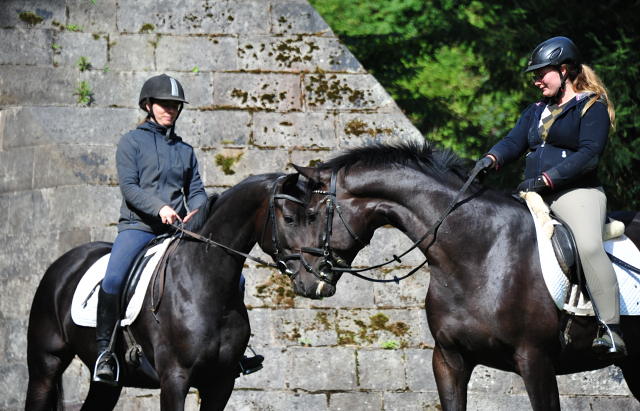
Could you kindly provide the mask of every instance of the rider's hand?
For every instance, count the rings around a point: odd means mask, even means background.
[[[166,205],[160,210],[159,215],[163,223],[171,225],[177,220],[181,220],[180,216],[170,207],[170,206]]]
[[[472,169],[472,174],[477,172],[477,174],[481,179],[486,176],[487,172],[493,168],[495,164],[495,158],[491,155],[487,155],[478,160],[477,162],[473,170]]]
[[[545,189],[548,185],[544,176],[541,175],[535,178],[524,180],[518,187],[518,191],[529,192],[539,192]]]

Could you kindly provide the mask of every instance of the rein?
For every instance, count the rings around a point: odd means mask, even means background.
[[[427,259],[407,274],[401,277],[394,276],[394,278],[386,280],[376,279],[364,276],[358,273],[368,271],[388,265],[396,261],[401,263],[401,258],[416,248],[438,228],[460,200],[462,196],[483,168],[476,166],[470,174],[468,179],[456,196],[450,203],[446,209],[424,235],[407,250],[398,256],[394,254],[393,259],[383,263],[359,269],[353,269],[349,267],[341,268],[342,267],[333,268],[329,257],[333,258],[329,245],[329,242],[332,231],[331,227],[334,205],[346,229],[355,240],[366,246],[364,242],[356,236],[354,232],[344,218],[340,207],[337,203],[336,194],[336,188],[337,172],[332,172],[330,187],[330,191],[314,190],[313,193],[329,195],[327,202],[327,215],[325,221],[325,232],[323,236],[324,244],[324,249],[311,248],[305,247],[301,248],[300,257],[305,268],[322,281],[326,281],[327,275],[321,271],[319,276],[314,272],[309,269],[308,265],[302,256],[302,252],[319,255],[323,255],[324,259],[319,263],[318,268],[330,267],[330,270],[342,273],[348,273],[357,277],[371,282],[384,283],[394,282],[399,285],[399,281],[407,278],[412,275],[425,265],[429,261]],[[335,285],[338,281],[329,281],[330,285]],[[342,260],[338,259],[336,261],[339,265]]]

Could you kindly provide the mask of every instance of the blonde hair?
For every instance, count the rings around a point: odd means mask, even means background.
[[[586,65],[574,66],[566,64],[562,66],[567,69],[567,74],[568,78],[572,83],[574,89],[577,93],[582,92],[591,92],[596,94],[587,102],[580,115],[584,116],[587,111],[597,100],[601,99],[606,102],[608,112],[610,120],[611,131],[615,131],[616,126],[615,119],[615,111],[614,106],[608,96],[607,90],[604,84],[592,68]]]

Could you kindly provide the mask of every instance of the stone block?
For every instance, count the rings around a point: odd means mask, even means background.
[[[405,141],[423,142],[424,138],[407,117],[398,111],[397,113],[341,113],[336,124],[336,131],[338,138],[340,148],[351,148],[373,143],[388,143],[393,144]]]
[[[54,68],[50,67],[24,66],[2,65],[0,69],[0,82],[3,86],[0,90],[0,108],[24,105],[40,106],[55,105],[76,105],[78,100],[77,91],[79,83],[78,70],[65,67]],[[47,92],[43,94],[43,86]]]
[[[144,32],[153,32],[163,34],[179,35],[196,34],[269,34],[269,19],[265,18],[269,13],[270,3],[262,1],[217,1],[212,3],[192,0],[179,0],[175,1],[167,0],[147,0],[143,1],[119,3],[117,13],[118,29],[123,32],[135,33]],[[140,18],[141,14],[149,18]]]
[[[330,72],[364,73],[364,68],[351,52],[335,38],[299,35],[295,36],[274,37],[266,36],[253,36],[240,38],[238,45],[238,68],[249,71],[253,70],[287,72],[310,72],[318,69]]]
[[[78,357],[75,357],[69,366],[65,371],[63,375],[64,399],[68,410],[70,404],[81,404],[88,394],[91,378],[90,370],[82,363]]]
[[[158,42],[158,37],[155,35],[116,35],[109,35],[109,69],[117,71],[128,71],[132,70],[141,71],[156,71],[155,55]]]
[[[10,320],[3,324],[6,334],[4,344],[3,356],[4,358],[3,363],[26,363],[27,357],[27,330],[28,320],[26,319]],[[5,299],[7,296],[3,296]]]
[[[29,278],[12,276],[5,280],[3,274],[0,283],[0,292],[3,297],[0,301],[0,317],[9,320],[22,320],[28,317],[33,297],[35,290],[32,286]]]
[[[330,402],[329,411],[347,411],[351,410],[356,411],[382,411],[382,397],[381,393],[359,392],[350,392],[346,393],[330,393],[329,402]]]
[[[405,378],[404,362],[403,358],[404,354],[402,350],[361,350],[357,351],[358,363],[359,389],[370,390],[391,391],[404,389],[406,385]]]
[[[213,96],[214,105],[224,107],[265,109],[283,112],[300,109],[300,76],[295,74],[285,74],[265,73],[261,74],[249,73],[215,73],[213,85],[214,89]]]
[[[352,267],[363,267],[370,266],[393,260],[393,255],[399,256],[411,247],[413,243],[407,236],[397,229],[389,227],[381,227],[376,230],[370,242],[370,245],[360,251],[352,263]],[[394,262],[384,267],[383,270],[387,270],[404,267],[416,267],[424,261],[425,257],[418,249],[414,249],[409,253],[401,258],[401,263]],[[426,269],[429,265],[425,265],[422,269]],[[419,272],[415,275],[422,275]]]
[[[31,148],[26,148],[7,151],[0,152],[0,193],[13,191],[30,189],[32,185],[34,162],[34,150]]]
[[[304,91],[305,107],[310,111],[341,110],[345,111],[356,110],[375,110],[379,112],[390,112],[399,110],[390,96],[371,74],[310,73],[304,76]]]
[[[55,57],[58,66],[64,67],[68,67],[80,70],[79,64],[83,56],[89,65],[88,70],[94,70],[99,71],[103,70],[108,63],[107,58],[107,40],[104,36],[96,35],[89,33],[63,31],[56,35],[55,43],[61,47],[59,52]]]
[[[4,0],[0,12],[0,27],[17,27],[21,29],[27,29],[32,27],[28,22],[20,21],[19,14],[22,12],[31,12],[43,18],[42,22],[36,24],[34,27],[39,29],[56,27],[52,23],[55,21],[59,23],[64,24],[66,20],[66,0]]]
[[[40,146],[35,149],[35,161],[38,166],[34,168],[34,188],[42,188],[69,185],[100,184],[117,185],[118,181],[115,159],[116,147],[68,146]]]
[[[511,393],[513,377],[515,374],[487,367],[483,366],[477,366],[474,370],[470,378],[468,385],[468,391],[472,392],[502,394]]]
[[[272,32],[276,34],[283,34],[312,33],[333,35],[331,29],[314,8],[306,2],[295,3],[287,2],[274,2],[271,9]]]
[[[75,230],[63,231],[59,233],[58,249],[57,256],[61,256],[68,251],[74,248],[87,243],[91,242],[91,234],[90,229],[77,229]]]
[[[101,33],[112,33],[116,31],[116,0],[96,0],[95,3],[90,0],[70,0],[67,5],[68,13],[68,19],[71,24],[81,25],[84,32]]]
[[[251,328],[251,335],[249,343],[250,344],[255,347],[260,346],[260,347],[271,344],[272,340],[271,335],[271,310],[267,309],[254,308],[248,310],[249,320]],[[245,302],[246,304],[246,297]]]
[[[313,391],[322,390],[352,390],[357,389],[356,362],[356,354],[354,349],[346,348],[316,348],[296,347],[291,349],[291,364],[289,368],[289,388]]]
[[[557,377],[559,393],[562,395],[592,395],[601,396],[624,395],[629,395],[629,390],[625,380],[620,369],[614,366],[612,366],[598,370],[584,372],[575,374],[563,375]]]
[[[10,210],[11,197],[10,193],[5,195],[0,195],[0,214],[5,216],[9,216]],[[9,218],[5,218],[0,221],[0,238],[3,238],[9,235],[10,231],[11,224],[11,220]]]
[[[225,409],[227,411],[259,411],[263,410],[294,411],[301,410],[328,411],[327,400],[325,393],[317,394],[306,393],[302,395],[298,393],[271,391],[252,391],[242,389],[234,391]]]
[[[28,380],[28,374],[27,365],[24,363],[9,364],[3,363],[0,367],[0,393],[4,393],[0,397],[0,409],[5,410],[9,409],[11,407],[24,407],[25,384]]]
[[[278,347],[259,347],[253,346],[257,353],[266,357],[263,363],[264,368],[258,372],[244,376],[236,380],[235,389],[247,388],[248,389],[275,390],[283,390],[287,389],[287,383],[286,372],[283,372],[289,363],[289,354],[288,350]],[[248,349],[245,355],[249,356],[253,355]]]
[[[624,397],[616,396],[606,397],[590,396],[582,396],[572,397],[560,396],[560,406],[563,411],[584,411],[582,410],[599,411],[622,410],[629,411],[640,411],[640,402],[636,399],[632,397]]]
[[[381,347],[386,343],[394,341],[401,347],[421,347],[420,311],[416,310],[381,310],[359,309],[357,310],[343,310],[337,311],[337,320],[330,319],[332,324],[335,323],[335,331],[337,332],[339,345],[351,345],[355,344],[365,347]]]
[[[0,28],[0,42],[3,46],[0,52],[0,64],[35,65],[43,65],[50,66],[53,62],[53,51],[52,47],[53,39],[53,34],[51,30],[34,29],[30,30],[4,29]]]
[[[291,150],[291,164],[294,164],[305,167],[315,167],[319,162],[326,161],[336,154],[332,152],[327,150]],[[295,172],[292,166],[287,169],[288,172]]]
[[[282,275],[275,269],[262,266],[258,267],[250,265],[244,270],[246,281],[245,305],[255,307],[260,307],[277,309],[300,308],[309,308],[311,300],[297,296],[294,294],[290,280],[286,277]],[[252,250],[251,255],[270,261],[270,257],[265,255],[261,256],[256,252],[257,246]]]
[[[310,300],[311,307],[316,308],[375,308],[374,295],[374,284],[370,282],[362,280],[354,276],[347,274],[343,274],[341,279],[338,284],[336,292],[332,297],[325,298],[322,300]]]
[[[234,149],[218,149],[205,152],[203,156],[198,158],[200,165],[200,171],[206,186],[232,186],[238,184],[249,176],[280,171],[284,170],[289,161],[288,152],[281,150],[271,150]]]
[[[437,392],[424,392],[420,393],[408,392],[385,392],[383,399],[385,408],[385,411],[435,411],[442,410]]]
[[[402,307],[423,309],[425,303],[425,299],[429,285],[430,277],[429,270],[424,267],[410,276],[400,281],[400,284],[390,283],[373,283],[375,303],[378,307],[383,307],[392,306],[397,308]],[[374,278],[389,280],[395,276],[401,278],[409,274],[414,268],[402,268],[373,270],[370,275]]]
[[[23,147],[43,145],[73,145],[77,144],[90,146],[103,145],[115,147],[123,134],[135,128],[137,116],[139,109],[127,109],[87,107],[30,107],[26,106],[4,110],[5,115],[4,140],[3,145],[5,150]]]
[[[420,309],[420,321],[421,337],[422,347],[428,347],[432,349],[435,347],[435,341],[428,326],[428,322],[425,309]]]
[[[437,387],[432,367],[433,350],[429,349],[405,349],[407,387],[410,391],[419,392],[437,392]]]
[[[467,410],[470,411],[487,411],[485,410],[500,411],[525,410],[531,409],[531,404],[527,395],[499,395],[484,393],[469,393],[468,397]]]
[[[277,147],[296,148],[325,149],[335,148],[337,144],[334,125],[330,117],[322,113],[285,113],[259,112],[254,114],[253,141],[256,146],[272,148]]]
[[[233,146],[244,146],[248,145],[251,132],[251,114],[244,111],[234,111],[218,110],[206,111],[190,110],[188,109],[183,111],[177,124],[177,129],[180,136],[188,143],[195,147],[205,149]]]
[[[274,344],[288,346],[300,346],[302,342],[315,347],[324,346],[331,346],[336,344],[338,335],[336,331],[336,312],[333,310],[312,310],[290,309],[288,310],[274,310],[271,315],[272,321]]]
[[[92,186],[76,186],[74,187],[61,187],[51,191],[44,197],[48,199],[50,227],[55,230],[66,230],[81,229],[89,227],[102,227],[117,223],[122,198],[118,187]],[[56,212],[65,209],[64,213]]]
[[[233,37],[211,37],[161,36],[158,41],[156,56],[158,71],[192,71],[196,68],[200,71],[228,71],[237,70],[238,64],[237,39]]]
[[[109,242],[113,243],[117,235],[117,227],[115,225],[107,227],[96,227],[91,229],[91,241],[96,242],[100,241]]]
[[[56,259],[58,234],[44,231],[44,227],[38,232],[2,237],[3,246],[0,250],[0,279],[9,281],[14,280],[18,280],[23,281],[18,284],[8,285],[10,287],[22,285],[26,287],[24,291],[20,292],[14,297],[25,301],[19,304],[30,305],[33,294],[29,294],[26,290],[31,290],[35,291],[32,282],[34,282],[31,277],[37,278],[36,283],[40,279],[48,267]],[[7,303],[7,307],[12,308],[11,304]]]

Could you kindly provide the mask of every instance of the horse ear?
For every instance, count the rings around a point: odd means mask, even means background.
[[[294,173],[295,174],[290,174],[286,176],[283,180],[283,182],[282,187],[283,191],[293,186],[296,186],[299,178],[300,174]]]
[[[300,174],[306,177],[307,179],[312,180],[317,176],[317,172],[318,170],[316,168],[306,167],[299,166],[292,163],[292,167]]]

